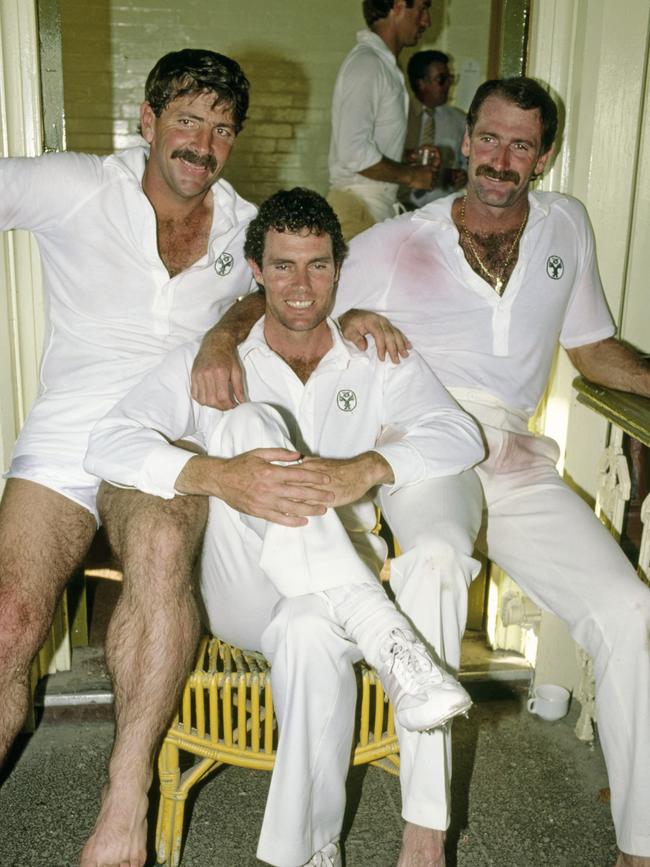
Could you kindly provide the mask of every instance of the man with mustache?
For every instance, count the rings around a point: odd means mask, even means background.
[[[330,189],[328,200],[338,214],[345,239],[350,238],[377,222],[393,216],[399,184],[414,190],[430,190],[437,179],[438,162],[435,156],[428,165],[401,162],[407,126],[408,97],[403,74],[396,62],[403,47],[415,45],[431,22],[430,13],[431,0],[363,0],[363,13],[368,28],[358,32],[356,45],[344,60],[337,77],[332,101],[332,132],[329,157]]]
[[[460,639],[465,626],[467,588],[479,569],[471,554],[482,524],[479,547],[538,604],[560,616],[593,659],[599,736],[608,768],[612,811],[620,853],[616,867],[648,867],[650,860],[650,592],[590,508],[562,481],[555,467],[560,450],[552,440],[529,433],[528,422],[544,392],[558,341],[582,375],[602,385],[650,397],[650,368],[616,339],[597,270],[593,235],[583,205],[564,194],[529,191],[530,182],[545,170],[557,129],[557,108],[539,83],[525,77],[489,81],[480,86],[469,109],[462,149],[469,162],[467,192],[452,195],[369,230],[353,240],[342,274],[336,303],[339,311],[358,306],[382,312],[404,332],[458,402],[481,424],[488,458],[473,471],[406,489],[382,500],[383,511],[407,559],[415,544],[428,544],[435,568],[428,574],[394,568],[390,578],[400,606],[453,670],[460,664]],[[426,737],[400,732],[405,838],[419,857],[398,865],[444,866],[444,833],[449,821],[449,734],[438,732]]]
[[[72,571],[82,562],[101,518],[124,569],[124,586],[107,634],[106,652],[115,692],[116,737],[99,819],[80,861],[85,866],[145,863],[147,798],[154,749],[174,712],[185,675],[190,667],[200,626],[190,578],[207,513],[205,497],[181,497],[169,503],[131,491],[108,488],[97,497],[99,480],[82,469],[89,431],[98,420],[172,348],[204,333],[238,297],[256,288],[243,252],[244,231],[256,210],[219,177],[247,114],[249,85],[237,62],[210,51],[187,49],[164,56],[149,74],[140,113],[141,131],[147,145],[105,157],[68,153],[0,161],[0,229],[23,228],[33,231],[41,253],[47,304],[40,392],[16,444],[0,511],[0,761],[4,758],[26,715],[32,660],[48,633],[57,601]],[[235,508],[291,527],[305,524],[307,516],[324,513],[331,496],[318,487],[328,476],[307,467],[281,467],[250,453],[230,462],[223,480],[224,494]],[[314,483],[308,493],[292,485],[294,481]]]

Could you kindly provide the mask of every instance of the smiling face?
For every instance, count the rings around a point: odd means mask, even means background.
[[[141,121],[142,135],[151,147],[143,181],[143,188],[148,192],[178,201],[189,201],[202,198],[214,183],[226,163],[235,140],[235,126],[230,108],[227,104],[215,104],[215,95],[212,91],[181,96],[172,100],[157,118],[148,102],[141,106]]]
[[[489,96],[481,106],[471,136],[466,131],[462,146],[462,153],[469,159],[468,174],[468,200],[475,199],[491,207],[506,208],[516,203],[526,196],[531,179],[542,172],[551,152],[541,153],[542,126],[539,109],[523,110],[513,103],[497,96]]]
[[[327,328],[325,320],[332,307],[338,271],[334,261],[331,237],[327,234],[316,235],[305,229],[298,233],[284,232],[269,229],[266,234],[261,269],[252,259],[248,260],[256,281],[265,288],[266,300],[265,336],[270,344],[277,345],[278,340],[294,339],[297,334],[306,334]]]

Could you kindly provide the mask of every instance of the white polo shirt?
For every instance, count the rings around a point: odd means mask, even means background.
[[[416,352],[399,364],[378,361],[374,347],[363,353],[341,337],[336,327],[330,322],[333,345],[304,385],[283,359],[271,350],[264,339],[262,317],[239,349],[245,372],[248,399],[269,404],[283,415],[295,447],[304,454],[344,459],[372,449],[384,456],[394,472],[394,489],[432,477],[458,473],[481,460],[485,451],[474,421],[458,407]],[[192,454],[169,443],[190,435],[206,448],[212,430],[223,414],[218,410],[197,404],[190,396],[190,369],[198,346],[196,342],[176,349],[97,424],[90,437],[86,468],[109,481],[169,499],[177,494],[173,484]],[[347,529],[371,530],[375,522],[375,509],[368,497],[339,511]]]
[[[0,159],[0,229],[19,228],[31,230],[36,238],[42,259],[45,296],[45,323],[40,392],[18,440],[11,472],[31,476],[33,466],[70,486],[96,483],[82,468],[88,433],[97,420],[171,349],[204,333],[239,296],[255,288],[243,252],[244,232],[256,209],[238,196],[228,182],[220,180],[213,186],[214,214],[207,254],[186,270],[171,278],[159,256],[155,213],[141,186],[147,149],[140,147],[106,157],[72,153],[50,154],[34,159]]]
[[[381,38],[366,28],[357,33],[357,44],[347,56],[339,70],[334,89],[332,107],[332,132],[329,156],[330,186],[339,190],[353,185],[359,189],[366,187],[375,193],[382,188],[394,201],[398,185],[374,181],[358,173],[379,162],[384,156],[401,163],[407,126],[408,99],[403,72],[399,68],[395,57]]]
[[[502,297],[467,264],[451,214],[453,194],[414,212],[375,226],[353,239],[341,274],[334,315],[356,307],[382,312],[407,335],[446,387],[463,396],[466,390],[488,393],[511,409],[529,416],[534,412],[546,386],[557,342],[569,349],[610,337],[615,332],[598,273],[592,232],[584,206],[573,198],[554,193],[530,192],[530,216],[520,244],[518,261]]]

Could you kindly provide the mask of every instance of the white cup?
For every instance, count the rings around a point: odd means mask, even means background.
[[[527,708],[530,713],[533,713],[548,721],[553,721],[561,719],[568,713],[570,698],[570,694],[568,690],[561,686],[553,684],[545,684],[535,687],[532,697],[527,701]]]

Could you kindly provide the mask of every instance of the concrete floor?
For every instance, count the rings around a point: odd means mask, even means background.
[[[460,719],[454,726],[453,820],[447,844],[447,867],[613,867],[616,849],[606,790],[607,782],[601,751],[578,742],[572,732],[577,707],[563,721],[547,723],[525,712],[526,683],[521,680],[509,683],[495,681],[469,684],[476,703],[468,719]],[[14,867],[67,867],[74,864],[94,821],[112,735],[109,706],[89,711],[47,709],[40,727],[32,737],[23,736],[17,744],[0,793],[0,866]],[[182,867],[251,867],[259,863],[254,854],[269,778],[265,773],[226,767],[200,786],[188,806]],[[344,839],[347,867],[394,867],[400,844],[401,829],[399,780],[374,767],[351,771]]]

